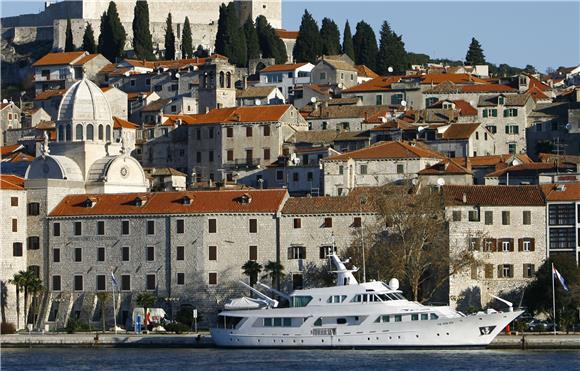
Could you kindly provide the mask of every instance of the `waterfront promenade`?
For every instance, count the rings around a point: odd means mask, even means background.
[[[209,333],[174,335],[176,334],[152,334],[142,335],[126,334],[78,333],[76,334],[26,334],[0,335],[1,347],[118,347],[137,348],[141,347],[158,348],[170,347],[175,348],[204,348],[215,347]],[[556,335],[548,334],[527,333],[523,335],[500,335],[492,342],[488,348],[493,349],[580,349],[580,334],[560,334]]]

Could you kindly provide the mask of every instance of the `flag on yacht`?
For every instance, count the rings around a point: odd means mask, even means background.
[[[111,272],[111,278],[113,286],[118,289],[119,287],[118,282],[115,277],[113,272]]]
[[[568,287],[565,279],[564,278],[558,271],[554,266],[552,266],[553,274],[554,277],[558,279],[565,291],[569,291],[569,287]]]

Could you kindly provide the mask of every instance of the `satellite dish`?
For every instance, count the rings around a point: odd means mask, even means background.
[[[129,77],[130,76],[130,72],[128,71],[127,70],[124,74],[124,76]]]
[[[420,126],[417,128],[418,132],[419,132],[423,131],[425,128],[425,127]]]
[[[316,103],[317,99],[316,97],[312,97],[310,100],[311,103]]]
[[[3,99],[2,102],[2,103],[7,104],[8,102],[8,100],[7,99]]]
[[[198,66],[193,66],[193,70],[196,71],[199,69]]]
[[[175,73],[175,78],[179,79],[180,78],[180,74],[178,73],[179,72]]]
[[[344,88],[344,84],[343,83],[339,83],[338,86],[339,89],[343,89]]]
[[[404,100],[400,102],[401,106],[406,107],[407,106],[407,102]]]
[[[261,104],[261,100],[259,99],[255,99],[254,103],[255,103],[256,106],[260,106]]]
[[[389,282],[388,286],[393,290],[398,290],[399,286],[399,280],[395,278],[392,278]]]
[[[441,187],[445,185],[445,180],[442,178],[438,178],[437,180],[437,184],[440,188]]]
[[[565,126],[566,129],[569,130],[573,127],[572,126],[571,123],[567,123]]]
[[[392,66],[389,66],[387,70],[388,70],[389,73],[392,73],[394,70]]]

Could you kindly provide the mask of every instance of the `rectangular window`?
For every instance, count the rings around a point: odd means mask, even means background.
[[[488,279],[493,279],[493,265],[491,264],[485,264],[485,278]]]
[[[106,276],[104,275],[97,275],[96,278],[96,290],[99,291],[105,291],[106,289]]]
[[[74,222],[74,234],[75,236],[79,236],[82,235],[82,222]]]
[[[179,234],[183,234],[184,232],[184,220],[182,219],[178,219],[176,222],[176,232]]]
[[[361,217],[354,217],[352,226],[355,228],[360,228],[362,225],[362,221]]]
[[[534,264],[523,264],[523,277],[526,278],[531,278],[534,276],[535,272],[535,268]]]
[[[379,94],[380,95],[376,95],[375,100],[375,105],[382,105],[383,103],[383,96]]]
[[[496,134],[497,132],[497,127],[494,125],[487,125],[486,127],[489,132],[493,134]]]
[[[288,259],[306,259],[306,248],[303,246],[291,246],[288,251],[289,252]]]
[[[502,251],[505,252],[509,252],[511,249],[511,245],[509,240],[502,240],[501,247],[502,245]]]
[[[208,154],[208,160],[209,162],[213,162],[214,160],[214,151],[209,151]]]
[[[82,248],[78,247],[76,248],[74,248],[74,261],[77,262],[82,262]]]
[[[208,225],[209,233],[217,233],[217,220],[215,219],[209,219],[208,221]]]
[[[394,316],[395,318],[395,322],[402,322],[402,315],[396,315]]]
[[[196,161],[197,163],[201,163],[202,161],[202,153],[198,151],[197,153],[196,151]]]
[[[461,221],[461,212],[462,211],[456,210],[452,212],[452,219],[454,222],[458,222]]]
[[[103,221],[97,221],[97,235],[104,235],[105,233],[105,222]]]
[[[208,249],[208,260],[212,261],[216,261],[217,259],[217,246],[209,246]]]
[[[17,207],[18,205],[18,201],[19,201],[18,197],[11,197],[11,206],[13,207]]]
[[[121,290],[124,291],[130,291],[131,289],[131,276],[129,275],[121,275]]]
[[[468,213],[468,220],[471,222],[479,222],[480,220],[480,215],[479,210],[470,210]]]
[[[156,278],[155,274],[147,274],[146,277],[146,290],[155,290],[156,286]]]
[[[267,126],[263,126],[263,136],[270,136],[270,126],[266,125]]]
[[[332,228],[332,217],[327,217],[325,218],[324,219],[324,228]]]
[[[129,261],[130,259],[130,248],[127,246],[123,246],[121,249],[122,261]]]
[[[549,232],[550,244],[550,250],[565,249],[574,249],[576,244],[575,228],[550,228]]]
[[[246,129],[246,137],[252,137],[253,135],[253,128],[251,126],[247,126]]]
[[[105,260],[105,248],[103,247],[98,247],[97,250],[97,261],[100,262],[104,262]]]
[[[477,264],[472,264],[471,267],[471,279],[476,280],[478,279],[478,268]]]
[[[513,265],[508,264],[504,264],[502,265],[498,265],[498,278],[512,278],[513,276]]]
[[[181,261],[185,260],[184,259],[184,246],[177,246],[176,249],[176,260]]]
[[[510,211],[502,211],[502,225],[510,225]]]
[[[397,164],[397,174],[404,174],[404,164]]]
[[[55,291],[60,291],[61,289],[61,277],[58,275],[54,275],[56,276],[52,276],[52,290]]]
[[[257,219],[250,219],[249,222],[249,233],[257,233]]]
[[[27,249],[30,250],[37,250],[40,248],[39,237],[37,236],[31,236],[27,238]]]
[[[233,127],[227,127],[226,130],[226,137],[231,138],[233,137]]]
[[[147,223],[147,233],[148,235],[152,235],[155,234],[155,221],[153,220],[148,220]]]
[[[523,224],[526,225],[531,225],[531,211],[523,211]]]
[[[211,140],[214,136],[214,129],[212,128],[208,128],[208,136]]]
[[[18,220],[14,218],[13,220],[12,218],[12,232],[18,232]]]
[[[493,211],[485,211],[484,214],[484,219],[485,225],[493,225]]]
[[[325,259],[332,253],[336,253],[336,247],[331,245],[326,245],[328,246],[320,246],[319,251],[319,258],[321,259]]]
[[[366,175],[367,173],[367,165],[361,165],[360,168],[360,174],[362,175]]]
[[[414,321],[418,321],[419,319],[419,315],[417,314],[411,314],[411,320]]]
[[[183,273],[177,273],[177,285],[184,285],[185,281],[185,274]]]
[[[211,285],[217,285],[217,272],[210,272],[208,275],[208,284]]]
[[[391,105],[400,105],[404,98],[403,94],[395,94],[391,96]]]
[[[270,152],[270,148],[264,148],[263,151],[263,159],[266,160],[270,160],[270,156],[271,156]]]
[[[122,221],[122,235],[129,235],[130,232],[129,221]]]
[[[278,181],[282,181],[284,178],[284,172],[281,170],[277,170],[276,173],[276,180]]]
[[[28,215],[31,216],[35,216],[39,215],[40,204],[36,202],[33,202],[28,204]]]
[[[496,246],[497,242],[496,239],[489,238],[485,238],[483,241],[483,249],[481,249],[485,252],[493,252],[497,250]]]
[[[549,225],[575,225],[575,208],[573,203],[568,203],[566,204],[555,204],[549,205]]]
[[[227,150],[226,154],[227,160],[227,161],[231,162],[234,161],[234,151],[232,150]]]
[[[299,173],[295,172],[291,175],[293,175],[292,178],[294,182],[298,182],[299,180]]]
[[[60,262],[60,248],[53,248],[53,262],[57,263]]]
[[[146,260],[149,261],[154,261],[154,255],[155,250],[154,246],[147,246],[146,249]]]
[[[74,290],[77,291],[82,291],[83,289],[83,276],[81,275],[75,275],[74,278]]]
[[[344,171],[344,167],[341,165],[340,167],[339,165],[338,171],[339,175],[343,175]]]
[[[293,225],[294,229],[300,229],[301,227],[301,219],[299,218],[294,218],[293,221]]]
[[[14,242],[13,245],[13,256],[16,257],[22,257],[23,255],[23,244],[20,242]]]
[[[255,261],[259,259],[258,258],[257,246],[253,245],[251,246],[249,246],[249,260]]]

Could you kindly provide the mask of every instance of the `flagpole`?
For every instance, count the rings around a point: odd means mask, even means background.
[[[555,298],[555,274],[554,265],[552,262],[552,275],[551,273],[552,278],[552,282],[553,300],[553,332],[555,336],[556,334],[556,317]]]
[[[112,298],[113,308],[114,327],[114,331],[116,335],[117,333],[117,328],[116,313],[115,294],[115,282],[113,282],[112,287],[112,294],[113,300]]]

